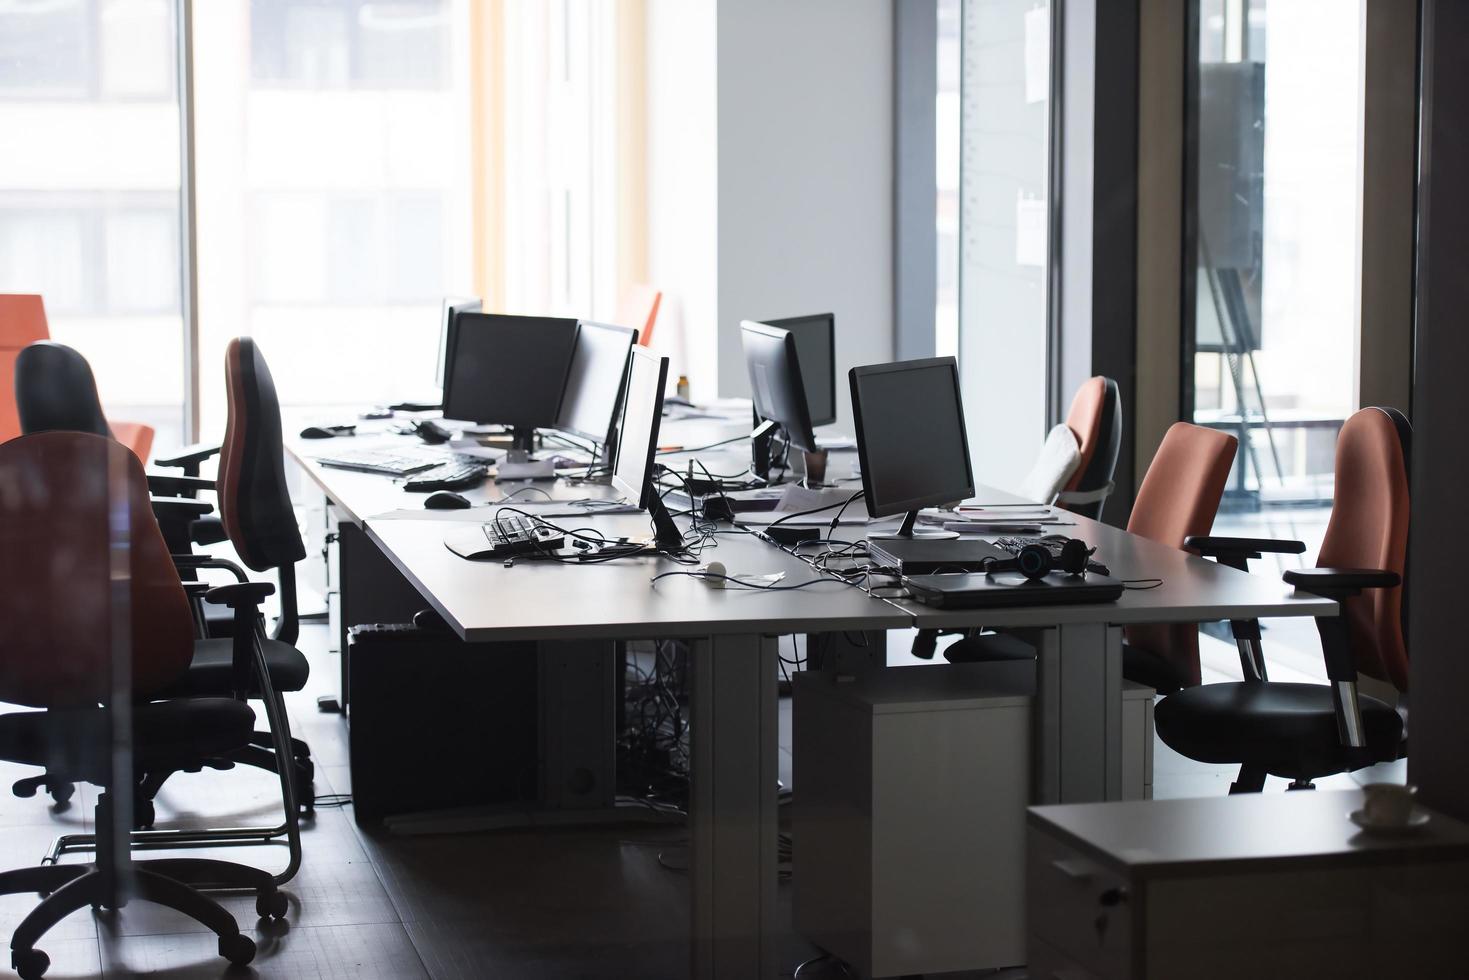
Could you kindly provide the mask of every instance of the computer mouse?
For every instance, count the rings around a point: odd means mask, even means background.
[[[334,428],[319,426],[308,426],[300,431],[299,436],[304,439],[321,439],[332,438],[344,433],[332,430]]]
[[[445,510],[454,509],[465,509],[472,506],[471,502],[465,497],[457,492],[440,490],[431,494],[424,500],[424,508],[429,509]]]

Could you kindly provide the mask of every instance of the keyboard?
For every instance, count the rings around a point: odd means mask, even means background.
[[[391,449],[370,449],[348,450],[330,455],[317,457],[317,462],[324,466],[401,477],[450,464],[477,465],[484,469],[489,461],[482,458],[465,454],[448,453],[443,450],[424,447],[403,447]]]
[[[557,549],[563,546],[565,539],[562,533],[517,514],[502,513],[496,519],[478,527],[457,529],[446,536],[445,542],[449,549],[462,557],[475,561],[502,560],[518,556]]]
[[[451,462],[411,474],[404,484],[404,489],[411,492],[423,492],[466,489],[479,485],[488,475],[488,466],[482,461],[477,460],[470,462]]]

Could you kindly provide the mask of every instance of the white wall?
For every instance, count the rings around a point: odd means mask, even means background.
[[[893,357],[892,292],[892,9],[889,0],[650,0],[648,7],[650,279],[663,290],[674,319],[660,319],[660,330],[681,322],[688,349],[674,352],[674,373],[688,373],[695,397],[745,395],[749,391],[739,339],[739,321],[830,311],[837,317],[838,392],[847,391],[845,373],[853,365],[887,361]],[[848,398],[838,394],[839,416],[844,425],[850,414]]]
[[[718,275],[717,265],[716,24],[716,0],[647,0],[647,177],[649,282],[664,292],[653,344],[672,358],[672,375],[688,374],[695,399],[717,396],[716,306]]]
[[[889,0],[728,0],[718,6],[718,266],[719,388],[724,396],[749,392],[739,337],[739,321],[829,311],[836,314],[839,422],[849,424],[846,372],[850,366],[892,360],[893,11]]]

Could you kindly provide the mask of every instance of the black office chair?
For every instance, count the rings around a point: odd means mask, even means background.
[[[285,489],[278,414],[267,369],[263,371],[263,387],[245,402],[231,398],[231,429],[241,435],[235,447],[236,475],[264,473],[271,469],[269,440],[262,444],[258,435],[270,431],[265,409],[273,413],[275,460],[271,478],[244,484],[222,481],[221,510],[228,504],[244,515],[236,523],[236,549],[251,567],[262,572],[280,560],[281,614],[273,636],[260,638],[276,697],[305,687],[310,669],[304,656],[292,645],[299,631],[293,565],[305,553]],[[23,349],[16,362],[17,407],[26,432],[69,430],[108,434],[90,367],[80,353],[64,345],[44,341]],[[233,692],[233,620],[227,619],[229,636],[207,627],[206,604],[195,598],[196,622],[201,624],[191,667],[167,694],[171,696],[222,696]],[[248,745],[232,752],[227,761],[281,772],[277,760],[288,745],[295,779],[292,796],[308,811],[312,806],[314,769],[307,746],[273,723],[270,731],[256,733]],[[232,562],[191,553],[184,520],[195,520],[209,505],[196,500],[154,498],[152,504],[161,526],[173,525],[164,537],[171,548],[185,548],[173,557],[185,582],[194,582],[204,569],[223,569],[244,582],[247,574]],[[141,778],[134,794],[135,828],[153,827],[153,799],[173,771],[156,767]],[[291,865],[280,881],[288,880],[299,865],[299,815],[292,806],[284,824],[275,828],[241,828],[230,832],[234,840],[242,835],[263,840],[287,837],[292,849]],[[72,795],[71,781],[64,774],[49,770],[46,775],[17,781],[15,794],[29,797],[42,785],[62,804]],[[172,831],[179,846],[217,844],[219,837]],[[263,417],[247,426],[243,419],[235,425],[236,412],[248,412]],[[198,480],[193,482],[214,489],[215,482]],[[165,488],[181,478],[163,477]],[[233,372],[227,372],[227,384],[234,385]],[[295,548],[289,547],[289,535],[295,534]],[[256,547],[252,534],[266,542]],[[160,482],[149,477],[150,490]],[[253,373],[249,384],[261,385]],[[246,429],[257,438],[245,440]],[[278,713],[284,719],[283,700]]]
[[[1356,691],[1359,671],[1386,681],[1406,692],[1408,680],[1408,652],[1404,642],[1401,580],[1405,570],[1410,510],[1408,475],[1411,429],[1405,417],[1392,408],[1371,408],[1358,411],[1342,426],[1337,445],[1334,505],[1316,568],[1287,571],[1283,578],[1299,590],[1338,600],[1342,615],[1317,618],[1329,684],[1269,682],[1256,620],[1232,623],[1246,680],[1193,687],[1165,697],[1155,708],[1156,731],[1166,744],[1192,760],[1241,766],[1231,793],[1260,791],[1268,774],[1290,779],[1292,788],[1309,788],[1314,779],[1396,759],[1406,752],[1403,720],[1393,707]],[[1202,536],[1188,540],[1189,547],[1239,569],[1265,551],[1301,551],[1296,541],[1281,550],[1275,542]]]
[[[96,805],[95,863],[51,864],[0,873],[0,895],[40,891],[44,900],[17,926],[11,942],[12,966],[23,980],[42,977],[50,959],[34,946],[53,925],[84,907],[120,908],[132,897],[172,907],[209,927],[219,938],[219,953],[237,965],[250,962],[256,950],[233,916],[196,886],[254,890],[260,915],[285,915],[287,902],[265,871],[229,862],[188,859],[131,862],[131,845],[115,850],[122,818],[114,804],[115,710],[122,697],[131,720],[130,752],[136,766],[194,769],[247,743],[255,717],[244,700],[230,696],[164,700],[157,695],[187,669],[194,649],[188,600],[151,511],[140,461],[118,443],[89,433],[53,432],[16,438],[0,446],[0,484],[17,492],[0,493],[0,552],[12,557],[0,566],[0,621],[6,624],[6,640],[0,647],[0,700],[39,709],[0,714],[0,759],[69,773],[103,788]],[[210,597],[236,606],[238,619],[247,621],[271,585],[252,583],[211,590]],[[236,648],[238,677],[268,687],[270,681],[248,630]]]

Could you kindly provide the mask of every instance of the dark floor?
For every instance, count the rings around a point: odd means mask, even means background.
[[[293,902],[287,919],[274,925],[257,921],[250,896],[222,898],[260,947],[252,968],[231,970],[216,954],[213,936],[196,923],[170,910],[137,902],[107,918],[80,911],[62,922],[39,945],[53,960],[48,977],[136,976],[188,977],[393,978],[681,978],[688,973],[687,877],[677,869],[688,860],[683,831],[678,826],[548,830],[415,838],[363,832],[351,818],[351,809],[321,809],[304,833],[305,860],[299,876],[285,888]],[[159,827],[272,823],[279,798],[273,775],[242,769],[177,775],[158,797]],[[290,698],[295,733],[313,746],[319,794],[350,792],[345,725],[340,717],[316,712],[316,695],[336,693],[337,663],[323,625],[306,625],[299,644],[314,663],[311,687]],[[69,811],[54,814],[43,800],[11,797],[8,785],[33,771],[0,763],[0,869],[36,863],[58,834],[89,827],[94,790],[82,785]],[[1156,796],[1223,794],[1232,773],[1185,760],[1158,746]],[[285,865],[285,847],[234,848],[218,856],[274,869]],[[7,936],[36,900],[32,895],[0,897],[0,936]],[[791,934],[781,945],[779,965],[787,976],[816,950]],[[781,777],[791,781],[789,702],[782,704]],[[1205,660],[1227,673],[1232,645],[1205,642]],[[901,663],[908,636],[893,634],[890,658]],[[814,980],[843,974],[817,964],[801,973]],[[790,885],[781,883],[784,921],[789,922]]]

